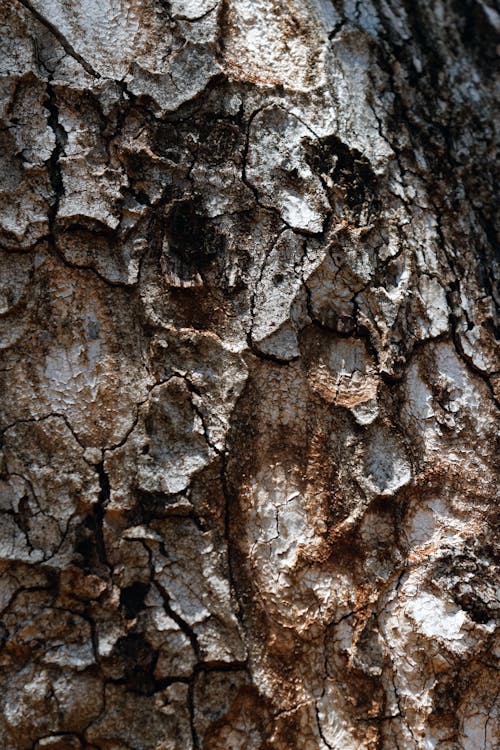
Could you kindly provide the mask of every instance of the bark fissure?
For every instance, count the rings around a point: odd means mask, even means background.
[[[1,49],[0,328],[2,399],[0,433],[0,750],[301,750],[492,750],[498,745],[497,630],[499,611],[496,493],[499,391],[496,191],[498,13],[489,0],[394,2],[388,0],[269,3],[244,0],[126,0],[19,0],[7,4]]]

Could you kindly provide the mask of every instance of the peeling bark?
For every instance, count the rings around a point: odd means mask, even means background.
[[[0,750],[491,750],[498,746],[498,568],[496,498],[498,375],[496,156],[498,107],[496,64],[500,16],[494,0],[400,0],[269,2],[262,0],[4,0],[1,45],[0,307],[2,403],[0,497]]]

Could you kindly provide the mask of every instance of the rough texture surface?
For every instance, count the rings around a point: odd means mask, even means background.
[[[498,111],[495,73],[500,14],[493,0],[3,0],[0,42],[0,171],[2,450],[0,468],[0,750],[494,750],[500,742],[496,624],[500,608],[496,504],[498,353],[495,349],[496,156]]]

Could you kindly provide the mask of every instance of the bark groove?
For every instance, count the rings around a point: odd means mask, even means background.
[[[4,0],[0,57],[0,252],[1,430],[0,486],[0,750],[493,750],[500,742],[498,688],[497,412],[499,399],[497,153],[499,9],[495,0],[272,0]]]

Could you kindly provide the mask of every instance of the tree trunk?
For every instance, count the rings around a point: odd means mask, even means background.
[[[1,307],[3,405],[0,523],[0,750],[493,750],[499,742],[495,626],[499,605],[495,537],[495,410],[499,384],[495,337],[495,72],[500,16],[494,0],[3,0],[2,66]]]

